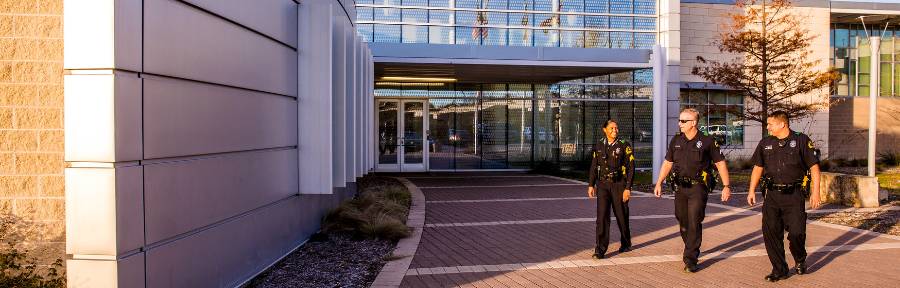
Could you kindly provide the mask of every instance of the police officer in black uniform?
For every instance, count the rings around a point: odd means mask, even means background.
[[[790,130],[788,114],[782,111],[775,111],[767,119],[767,129],[770,135],[760,141],[751,159],[755,166],[752,171],[747,201],[751,206],[756,203],[755,189],[761,185],[764,192],[762,227],[766,251],[773,268],[771,273],[764,278],[768,281],[775,282],[787,278],[789,274],[784,252],[784,231],[788,231],[789,247],[795,262],[794,270],[798,275],[806,273],[805,261],[807,254],[805,246],[806,232],[806,219],[804,190],[810,189],[810,208],[817,209],[820,201],[819,190],[819,160],[813,143],[807,135]]]
[[[721,199],[725,203],[730,197],[730,185],[726,162],[714,138],[700,132],[697,128],[699,113],[696,109],[686,108],[679,114],[679,121],[680,133],[674,136],[669,145],[665,157],[654,191],[656,197],[661,197],[663,181],[668,177],[675,190],[675,214],[680,227],[680,233],[685,245],[683,255],[684,271],[688,273],[696,272],[702,239],[702,222],[705,217],[705,210],[709,193],[715,181],[712,168],[714,162],[723,184]]]
[[[634,177],[634,159],[632,147],[628,142],[617,138],[618,132],[617,123],[611,119],[604,122],[603,129],[606,137],[592,147],[593,158],[589,172],[589,180],[588,197],[597,197],[596,244],[594,258],[603,259],[609,243],[610,213],[610,206],[614,212],[620,232],[620,253],[630,251],[631,241],[629,222],[628,202]]]

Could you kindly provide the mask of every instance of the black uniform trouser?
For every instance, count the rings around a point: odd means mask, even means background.
[[[627,202],[623,201],[623,194],[625,189],[625,185],[624,181],[614,182],[600,180],[596,186],[597,206],[596,235],[596,244],[595,253],[602,255],[606,252],[609,242],[609,233],[611,221],[610,214],[610,206],[615,215],[620,233],[620,241],[622,247],[631,247],[631,237],[629,225],[629,212]]]
[[[762,228],[766,250],[773,267],[772,273],[784,275],[788,274],[788,267],[785,259],[784,242],[784,232],[788,231],[789,248],[796,263],[805,262],[807,254],[805,246],[806,234],[806,223],[807,215],[805,211],[805,200],[802,191],[798,188],[793,188],[793,193],[788,194],[775,191],[767,191],[763,205]]]
[[[689,187],[678,187],[678,191],[675,194],[675,215],[679,224],[681,237],[685,245],[683,256],[684,263],[692,266],[697,264],[700,253],[700,248],[702,240],[702,223],[705,217],[705,209],[707,204],[708,194],[705,187],[701,184],[696,184]]]

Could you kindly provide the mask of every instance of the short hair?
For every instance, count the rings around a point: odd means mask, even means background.
[[[772,112],[768,116],[769,118],[773,118],[783,122],[784,123],[789,125],[789,117],[787,112],[780,110]]]
[[[603,129],[608,128],[608,126],[612,123],[616,123],[618,122],[613,119],[607,119],[604,123],[602,127]]]
[[[694,120],[699,121],[700,119],[700,114],[698,110],[694,108],[689,107],[687,108],[682,109],[680,113],[684,113],[686,112],[694,115]]]

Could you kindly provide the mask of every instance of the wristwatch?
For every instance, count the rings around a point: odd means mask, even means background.
[[[723,185],[723,188],[731,188],[730,185],[731,184],[726,184],[728,185]]]

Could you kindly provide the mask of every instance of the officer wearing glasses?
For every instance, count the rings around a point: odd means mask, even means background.
[[[702,222],[705,217],[705,210],[709,193],[715,181],[712,174],[713,165],[717,169],[723,184],[721,199],[724,202],[729,200],[731,191],[729,178],[725,159],[713,137],[702,133],[697,128],[699,113],[696,109],[686,108],[679,114],[679,123],[680,133],[674,136],[669,145],[654,190],[655,197],[661,197],[663,181],[668,178],[675,191],[675,215],[679,224],[681,237],[685,245],[683,253],[684,273],[695,273],[698,269],[698,260],[702,238]]]
[[[629,223],[628,201],[630,197],[634,174],[634,159],[632,147],[628,142],[617,138],[618,132],[617,123],[611,119],[604,122],[603,129],[606,137],[592,147],[592,165],[589,171],[589,180],[588,197],[597,197],[596,243],[594,259],[603,259],[609,244],[610,214],[610,206],[614,212],[620,233],[620,244],[619,253],[630,251],[631,243],[631,237]]]
[[[806,234],[806,219],[804,189],[811,190],[809,204],[811,209],[816,209],[820,205],[819,184],[819,161],[813,142],[806,134],[790,131],[788,114],[782,111],[775,111],[768,116],[766,127],[770,135],[760,141],[751,159],[754,165],[751,175],[747,203],[753,206],[756,202],[755,189],[763,182],[764,197],[762,227],[766,251],[773,268],[771,274],[765,276],[765,280],[775,282],[787,278],[789,274],[784,252],[784,231],[788,231],[789,247],[795,262],[794,271],[799,275],[807,273],[805,262],[807,254],[805,246]]]

